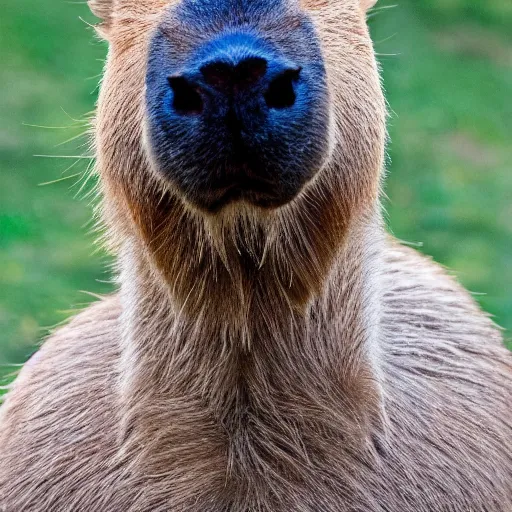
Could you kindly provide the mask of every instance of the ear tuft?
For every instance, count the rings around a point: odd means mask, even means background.
[[[114,0],[88,0],[88,4],[90,9],[94,15],[102,20],[107,25],[110,21],[113,9]]]
[[[360,0],[360,3],[363,10],[366,11],[373,7],[377,2],[377,0]]]

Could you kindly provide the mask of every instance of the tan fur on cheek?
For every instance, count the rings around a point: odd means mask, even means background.
[[[151,25],[155,23],[155,18],[164,11],[166,7],[180,0],[149,0],[140,2],[136,0],[89,0],[88,4],[93,14],[102,20],[101,23],[95,26],[97,32],[100,37],[110,42],[114,40],[130,40],[133,36],[142,31],[146,31]]]
[[[324,8],[328,6],[330,0],[300,0],[300,1],[302,8],[307,10],[310,9],[317,9]]]
[[[312,10],[325,8],[330,6],[334,8],[336,7],[335,3],[340,3],[345,0],[300,0],[300,3],[303,8],[307,10]],[[359,0],[360,6],[363,11],[366,11],[373,7],[377,2],[379,0]],[[352,1],[354,0],[347,0]]]
[[[360,0],[362,9],[365,11],[366,11],[371,8],[376,4],[378,0]]]

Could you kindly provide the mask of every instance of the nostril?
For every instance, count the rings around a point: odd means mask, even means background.
[[[201,114],[203,110],[203,100],[197,86],[191,83],[185,78],[181,76],[171,76],[168,80],[174,94],[173,107],[178,113],[184,115]]]
[[[226,63],[218,61],[220,62],[213,62],[202,66],[200,70],[207,84],[219,88],[224,88],[229,87],[232,81],[233,75],[233,70],[232,66]]]
[[[258,57],[247,57],[235,66],[225,62],[217,61],[206,64],[199,69],[207,84],[222,90],[230,90],[234,87],[246,87],[256,84],[266,74],[267,68],[267,63],[266,59]]]
[[[264,96],[268,107],[275,109],[283,109],[291,107],[295,104],[296,98],[296,94],[294,88],[294,84],[298,79],[302,68],[295,68],[293,69],[288,69],[282,73],[271,82]]]
[[[251,57],[244,60],[237,65],[236,70],[238,81],[242,84],[251,85],[257,83],[266,74],[268,65],[267,62],[264,58],[256,57]]]

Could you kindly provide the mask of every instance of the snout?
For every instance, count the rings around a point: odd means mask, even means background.
[[[312,51],[296,52],[291,44],[287,51],[254,30],[229,30],[215,34],[187,52],[180,52],[168,35],[158,35],[152,45],[147,78],[147,106],[149,117],[149,139],[153,158],[159,170],[173,182],[185,199],[203,209],[215,211],[234,201],[245,201],[264,208],[275,208],[292,201],[319,169],[325,156],[328,136],[328,98],[324,69],[320,53],[311,58]],[[305,46],[306,41],[296,41],[295,47]]]
[[[227,130],[231,131],[234,138],[255,130],[255,126],[250,127],[257,114],[261,114],[270,109],[290,109],[295,104],[297,83],[300,77],[301,68],[293,62],[260,47],[256,39],[239,36],[224,37],[206,49],[204,61],[192,62],[190,69],[185,69],[182,73],[168,77],[173,94],[172,107],[179,116],[200,115],[206,118],[216,117],[224,120]],[[260,120],[262,125],[271,121],[268,115]],[[292,110],[289,114],[291,123],[295,115]]]

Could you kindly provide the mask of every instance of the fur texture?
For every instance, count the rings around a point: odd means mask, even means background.
[[[144,82],[149,37],[169,7],[168,1],[94,1],[95,12],[105,19],[101,31],[111,44],[96,122],[96,140],[109,242],[118,253],[120,291],[77,316],[49,339],[20,374],[0,411],[0,507],[9,512],[275,511],[378,512],[509,512],[512,508],[512,410],[512,356],[504,349],[499,332],[464,290],[434,264],[386,236],[381,221],[379,195],[385,138],[385,105],[363,11],[370,4],[353,0],[302,0],[321,38],[330,89],[332,143],[327,164],[294,202],[266,213],[246,205],[234,204],[215,216],[198,213],[158,175],[145,138]]]

